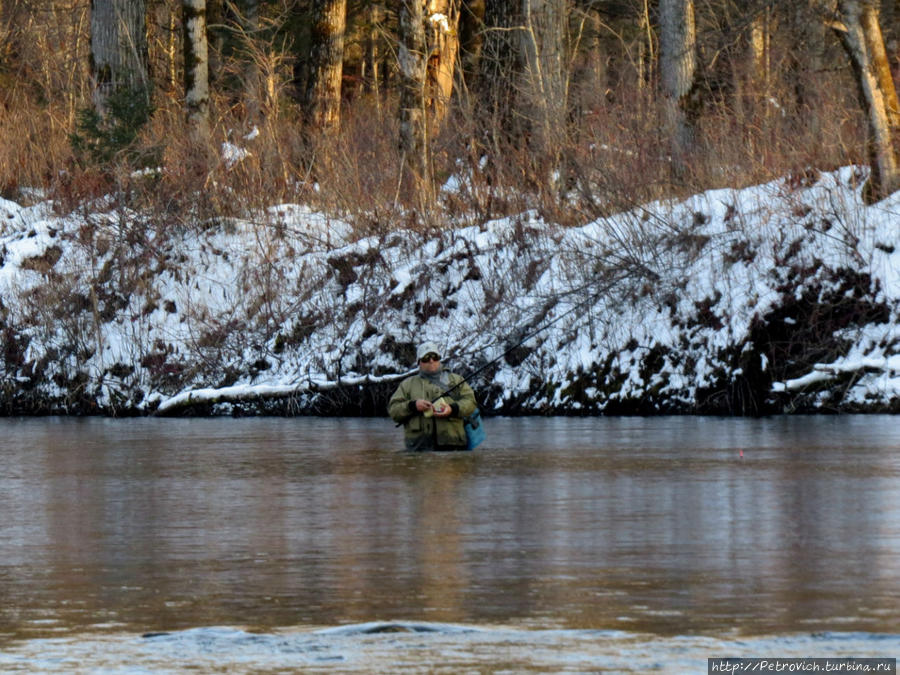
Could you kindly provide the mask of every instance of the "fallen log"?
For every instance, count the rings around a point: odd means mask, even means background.
[[[306,382],[287,384],[247,384],[216,388],[203,388],[184,391],[176,395],[162,400],[156,408],[154,415],[165,416],[196,405],[207,405],[221,403],[233,403],[267,399],[272,400],[286,398],[306,393],[316,393],[338,389],[344,387],[390,383],[400,381],[416,372],[412,370],[404,373],[378,376],[368,375],[340,378],[333,380],[310,378]]]

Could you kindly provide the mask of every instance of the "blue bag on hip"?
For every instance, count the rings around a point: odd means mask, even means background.
[[[476,408],[474,412],[465,419],[464,424],[467,440],[467,450],[472,450],[479,446],[485,439],[485,433],[483,423],[480,415],[480,411]]]

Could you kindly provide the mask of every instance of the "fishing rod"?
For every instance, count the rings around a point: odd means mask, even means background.
[[[519,338],[514,344],[498,356],[462,377],[460,381],[430,401],[432,404],[456,389],[462,384],[468,381],[502,359],[504,359],[528,340],[546,330],[570,314],[580,309],[587,304],[594,301],[624,279],[628,277],[630,273],[625,273],[613,279],[607,283],[595,293],[575,304],[565,312],[543,325]],[[590,285],[590,281],[579,288],[568,291],[567,294],[572,294],[580,292]]]

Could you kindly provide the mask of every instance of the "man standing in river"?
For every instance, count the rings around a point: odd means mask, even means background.
[[[425,342],[417,350],[419,372],[403,380],[389,401],[388,412],[394,421],[404,426],[405,449],[412,451],[441,450],[467,450],[467,440],[463,420],[476,410],[475,394],[463,377],[443,369],[439,347],[433,342]]]

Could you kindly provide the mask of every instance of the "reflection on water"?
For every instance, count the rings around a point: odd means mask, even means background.
[[[398,452],[399,432],[384,419],[2,420],[0,561],[0,645],[4,640],[102,630],[142,632],[219,625],[271,629],[396,619],[548,628],[609,629],[666,634],[762,634],[828,630],[900,633],[900,469],[893,416],[850,416],[749,420],[698,418],[614,418],[488,419],[489,440],[477,452],[412,455]]]

